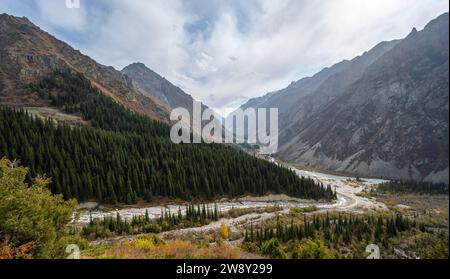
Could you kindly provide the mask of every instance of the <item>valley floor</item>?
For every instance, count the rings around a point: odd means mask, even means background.
[[[284,209],[294,208],[298,208],[314,206],[323,211],[331,210],[355,212],[361,212],[367,210],[386,210],[387,206],[373,198],[369,198],[358,195],[364,190],[375,186],[384,181],[377,179],[361,179],[358,182],[355,178],[331,175],[315,172],[294,169],[299,176],[311,177],[325,185],[331,185],[336,192],[338,197],[336,201],[330,203],[326,202],[306,200],[299,199],[283,195],[270,195],[262,197],[251,197],[249,196],[231,200],[223,199],[207,205],[213,207],[216,203],[221,212],[226,212],[232,209],[246,209],[278,206]],[[130,219],[134,216],[143,216],[147,211],[151,218],[159,218],[161,214],[161,209],[169,209],[173,212],[177,212],[180,208],[184,215],[185,208],[179,204],[167,204],[163,205],[146,207],[129,207],[113,209],[102,207],[81,211],[79,218],[77,222],[81,225],[87,224],[91,218],[101,218],[110,216],[114,217],[118,213],[122,217],[126,219]],[[96,204],[88,203],[84,207],[96,207]]]
[[[167,251],[158,254],[154,248],[155,244],[148,244],[146,252],[136,252],[136,242],[140,242],[142,238],[149,238],[148,234],[119,236],[102,239],[91,240],[91,248],[84,253],[84,257],[127,257],[160,258],[183,257],[206,258],[211,256],[211,251],[215,251],[217,257],[226,258],[258,258],[263,256],[259,253],[253,253],[247,249],[243,249],[244,231],[250,226],[256,226],[270,222],[279,216],[283,216],[287,218],[299,218],[294,214],[300,212],[308,216],[324,214],[328,212],[337,212],[360,215],[387,212],[409,211],[416,211],[413,207],[399,205],[394,202],[368,194],[372,188],[384,181],[375,179],[358,179],[350,177],[332,175],[309,171],[294,169],[298,175],[311,177],[325,185],[330,185],[336,190],[338,197],[336,201],[329,203],[304,200],[293,198],[283,195],[271,195],[263,197],[244,197],[232,200],[221,199],[208,206],[212,207],[216,204],[223,215],[221,219],[202,226],[178,229],[162,232],[153,236],[159,240],[165,241],[164,249],[171,249],[179,251],[171,254]],[[123,218],[131,220],[135,216],[142,216],[147,212],[150,217],[155,219],[160,217],[163,208],[176,212],[180,209],[185,214],[184,206],[176,204],[166,204],[168,205],[136,208],[124,208],[113,210],[102,208],[82,212],[78,221],[81,226],[89,223],[90,218],[100,218],[119,215]],[[224,241],[221,235],[221,230],[225,226],[229,234]],[[448,215],[448,207],[441,209]],[[398,251],[396,253],[405,257],[404,252]],[[133,254],[127,256],[127,252]]]

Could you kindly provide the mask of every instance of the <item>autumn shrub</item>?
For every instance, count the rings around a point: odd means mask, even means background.
[[[242,250],[233,246],[224,244],[220,245],[199,246],[191,242],[177,239],[165,242],[154,242],[155,238],[150,239],[148,236],[144,236],[125,242],[116,244],[101,253],[90,253],[87,257],[93,256],[97,258],[106,259],[238,259],[248,257],[247,253],[242,252]]]
[[[224,223],[222,223],[220,227],[220,234],[223,239],[228,239],[229,237],[229,230],[226,224]]]
[[[151,234],[146,234],[148,235],[143,235],[136,237],[137,238],[133,240],[135,246],[139,249],[150,251],[156,245],[164,245],[165,243],[162,239],[155,235]]]

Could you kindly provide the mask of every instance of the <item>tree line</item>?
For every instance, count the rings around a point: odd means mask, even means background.
[[[82,75],[70,73],[56,73],[33,87],[39,94],[47,96],[55,105],[68,112],[78,112],[92,126],[73,127],[35,118],[26,111],[0,107],[0,157],[5,156],[11,159],[20,159],[23,165],[30,167],[30,172],[27,176],[28,181],[39,174],[45,174],[52,178],[51,189],[53,193],[61,193],[66,199],[75,198],[80,201],[91,199],[114,204],[120,202],[131,204],[136,203],[140,197],[150,201],[159,196],[178,198],[189,200],[199,199],[208,200],[223,196],[233,197],[249,194],[261,195],[269,193],[283,193],[297,197],[313,199],[334,199],[336,195],[329,186],[325,187],[311,179],[297,176],[293,171],[251,156],[227,146],[216,144],[173,144],[169,138],[169,126],[149,119],[131,112],[102,94],[89,83]]]
[[[30,84],[30,89],[35,92],[42,98],[49,101],[51,105],[56,107],[69,114],[76,114],[80,116],[85,120],[90,122],[91,126],[110,131],[119,132],[127,132],[154,137],[169,137],[170,133],[170,127],[166,124],[158,121],[152,120],[145,116],[134,113],[113,101],[113,99],[105,96],[95,87],[82,74],[68,71],[56,71],[35,84]]]
[[[163,231],[168,231],[180,228],[206,225],[214,221],[218,221],[221,215],[222,215],[217,205],[212,208],[204,204],[203,205],[190,203],[190,204],[185,206],[184,214],[180,207],[176,213],[170,211],[170,209],[162,209],[159,218],[154,219],[150,218],[148,211],[142,216],[134,216],[129,220],[123,219],[118,212],[115,217],[109,216],[102,219],[98,218],[94,219],[91,217],[88,225],[83,227],[81,231],[82,235],[89,238],[107,237],[113,235],[148,233],[159,233]]]
[[[443,183],[422,182],[409,180],[410,181],[406,181],[395,180],[389,181],[381,184],[377,186],[377,191],[382,193],[386,192],[395,193],[413,193],[420,194],[437,195],[441,194],[442,195],[449,195],[449,186]]]
[[[294,223],[293,218],[290,224],[282,224],[277,217],[276,225],[264,225],[257,228],[251,226],[245,230],[244,242],[257,242],[261,244],[266,241],[274,239],[284,243],[294,240],[300,241],[306,239],[321,239],[329,245],[334,244],[342,244],[347,245],[355,241],[359,242],[364,241],[372,243],[379,243],[387,247],[387,240],[398,235],[399,233],[420,227],[414,218],[405,217],[399,214],[390,216],[379,216],[367,215],[357,216],[340,214],[336,217],[332,217],[328,214],[315,215],[308,219],[305,214],[302,223]]]

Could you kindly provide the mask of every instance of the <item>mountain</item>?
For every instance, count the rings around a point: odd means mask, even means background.
[[[371,50],[350,61],[344,61],[322,71],[314,76],[293,83],[285,89],[270,94],[263,98],[253,99],[242,106],[243,109],[256,105],[256,107],[279,107],[280,145],[277,155],[283,159],[313,167],[365,176],[423,180],[448,183],[448,143],[449,81],[448,77],[449,37],[449,16],[447,12],[431,22],[420,33],[415,29],[404,39],[379,44]]]
[[[32,23],[26,18],[20,18],[1,13],[0,21],[0,104],[35,106],[45,106],[49,104],[37,96],[36,92],[30,90],[29,85],[38,81],[54,71],[65,71],[70,70],[81,73],[91,81],[105,95],[110,97],[127,108],[135,112],[146,115],[153,119],[168,122],[169,110],[157,99],[150,96],[144,96],[134,88],[131,80],[125,75],[111,67],[104,66],[47,33]]]
[[[169,81],[147,67],[142,63],[134,63],[127,66],[121,71],[126,77],[130,79],[135,90],[146,96],[154,99],[155,98],[170,111],[176,108],[184,108],[188,110],[192,118],[193,114],[193,104],[194,100],[192,96],[186,93],[181,89],[173,84]],[[214,121],[220,126],[222,126],[221,116],[214,112],[215,116]],[[192,129],[193,127],[192,119],[188,122],[182,122]],[[210,108],[202,103],[201,108],[202,112]],[[201,127],[203,127],[210,122],[208,121],[202,121]],[[197,135],[199,135],[201,131],[193,132]],[[224,128],[222,128],[222,133],[224,134]],[[206,135],[204,136],[208,137],[210,136]]]
[[[171,109],[179,107],[187,108],[192,113],[192,106],[194,99],[182,90],[155,72],[148,68],[142,63],[134,63],[122,69],[122,73],[131,79],[133,85],[136,90],[147,96],[153,96],[157,98],[165,105]]]

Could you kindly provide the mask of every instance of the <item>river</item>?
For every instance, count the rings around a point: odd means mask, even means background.
[[[326,185],[330,185],[337,191],[337,200],[329,203],[294,198],[283,195],[270,195],[262,197],[246,197],[230,200],[223,199],[206,205],[213,209],[216,204],[222,213],[228,211],[233,208],[239,209],[248,208],[257,208],[273,206],[278,206],[284,209],[315,206],[320,210],[331,210],[355,212],[360,212],[366,210],[387,210],[385,205],[374,200],[356,195],[366,187],[371,187],[385,181],[378,179],[367,179],[363,178],[358,182],[355,178],[344,176],[331,175],[318,172],[308,171],[291,168],[300,176],[310,177]],[[88,223],[91,218],[101,218],[118,214],[124,219],[130,219],[134,216],[141,216],[148,212],[150,218],[159,218],[163,208],[169,210],[173,213],[177,213],[180,208],[183,215],[186,207],[178,205],[167,205],[165,206],[158,206],[138,208],[127,208],[108,210],[99,208],[88,210],[80,210],[77,224],[82,226]],[[257,216],[247,216],[252,218]]]

